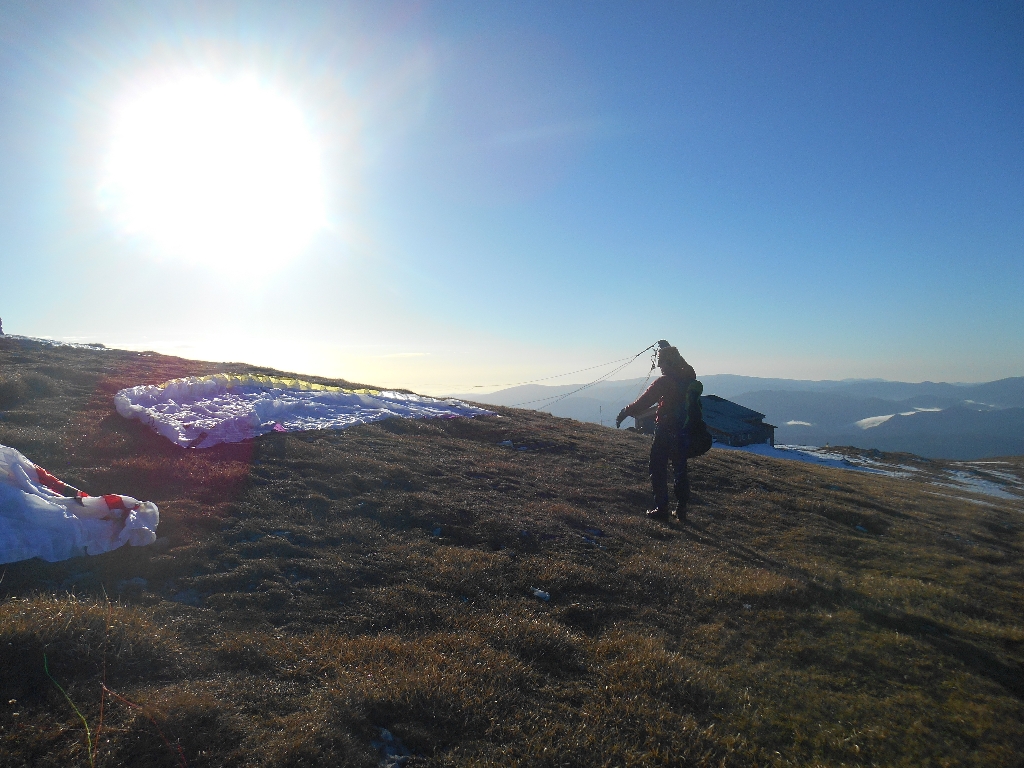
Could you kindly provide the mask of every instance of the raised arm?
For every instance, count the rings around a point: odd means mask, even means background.
[[[662,376],[655,380],[644,393],[639,396],[635,401],[621,410],[616,418],[616,427],[618,428],[626,417],[633,416],[645,410],[660,400],[664,393],[666,377]]]

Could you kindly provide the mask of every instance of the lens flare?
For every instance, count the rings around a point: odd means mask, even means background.
[[[123,233],[147,238],[163,256],[232,269],[270,270],[296,257],[326,223],[325,188],[321,150],[297,103],[252,77],[226,79],[202,72],[166,78],[135,89],[114,111],[110,145],[103,166],[98,195],[100,207],[110,213]]]

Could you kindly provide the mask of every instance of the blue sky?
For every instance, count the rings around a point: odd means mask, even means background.
[[[59,3],[0,3],[0,316],[8,333],[107,343],[212,359],[242,360],[432,393],[465,391],[473,385],[514,383],[628,356],[661,337],[676,343],[699,372],[791,377],[974,381],[1024,374],[1024,7],[1019,3],[444,3],[377,4]],[[168,257],[143,238],[124,234],[96,201],[111,115],[126,92],[160,73],[183,68],[258,78],[300,106],[322,151],[330,223],[296,256],[218,264]],[[646,373],[642,360],[622,375]]]

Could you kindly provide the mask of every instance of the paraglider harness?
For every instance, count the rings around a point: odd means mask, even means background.
[[[683,428],[688,434],[688,447],[687,458],[692,458],[703,455],[709,451],[713,442],[713,438],[703,419],[700,397],[703,391],[703,386],[700,381],[695,380],[689,384],[686,394],[686,418]]]

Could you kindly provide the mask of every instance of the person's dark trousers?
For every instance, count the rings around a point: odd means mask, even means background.
[[[674,473],[674,490],[677,501],[685,505],[689,498],[689,482],[687,468],[687,458],[689,446],[688,435],[684,430],[657,428],[650,456],[650,476],[655,499],[655,505],[662,510],[668,510],[668,462],[672,462]]]

